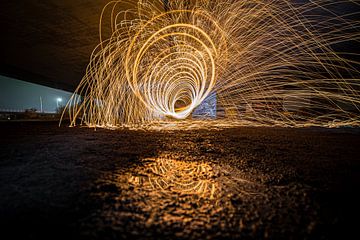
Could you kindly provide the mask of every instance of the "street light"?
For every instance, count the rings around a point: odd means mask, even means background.
[[[62,98],[57,98],[56,100],[57,104],[57,108],[59,108],[59,102],[62,102]]]

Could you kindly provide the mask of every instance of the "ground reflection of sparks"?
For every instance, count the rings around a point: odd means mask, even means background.
[[[147,174],[136,175],[132,175],[128,178],[130,183],[138,186],[140,185],[151,190],[158,190],[165,194],[169,192],[183,194],[193,194],[207,198],[214,199],[217,188],[217,184],[214,180],[214,173],[211,166],[205,163],[190,162],[160,158],[155,158],[153,159],[145,159],[144,163],[148,169]]]
[[[146,158],[136,162],[127,169],[121,169],[114,174],[105,174],[101,182],[106,182],[104,190],[93,195],[107,200],[101,213],[106,220],[114,221],[113,215],[117,220],[132,219],[128,222],[140,222],[145,229],[159,229],[159,226],[169,226],[174,225],[183,232],[188,231],[192,232],[202,231],[209,226],[215,226],[223,227],[239,223],[238,217],[241,217],[242,212],[237,212],[242,205],[251,207],[254,200],[261,201],[269,198],[267,187],[259,183],[250,175],[226,164],[209,163],[202,161],[197,161],[188,157],[164,152],[154,158]],[[219,219],[224,219],[223,226],[219,225]]]

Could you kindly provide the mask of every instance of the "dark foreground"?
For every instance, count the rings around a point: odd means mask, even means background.
[[[251,128],[247,127],[217,131],[202,130],[163,132],[93,130],[84,128],[57,127],[55,123],[4,123],[0,124],[0,219],[1,239],[92,239],[262,239],[348,239],[354,234],[358,235],[359,199],[357,195],[360,188],[360,131],[356,129],[314,129]]]

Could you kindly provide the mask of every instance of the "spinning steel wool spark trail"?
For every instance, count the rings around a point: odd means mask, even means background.
[[[329,0],[319,0],[301,4],[297,1],[275,0],[260,1],[256,0],[239,1],[231,0],[218,1],[200,0],[182,1],[138,0],[111,1],[103,10],[100,22],[100,43],[93,53],[85,75],[67,106],[73,126],[79,117],[85,125],[103,127],[142,126],[170,119],[182,119],[187,122],[194,110],[212,93],[216,93],[218,118],[249,124],[293,126],[319,125],[324,126],[360,125],[360,98],[359,63],[355,61],[357,54],[336,53],[333,48],[344,43],[356,45],[360,38],[360,23],[353,17],[356,13],[340,16],[332,11],[335,3]],[[109,12],[111,20],[111,33],[109,37],[105,37],[104,23]],[[344,0],[335,2],[359,7],[359,1]]]

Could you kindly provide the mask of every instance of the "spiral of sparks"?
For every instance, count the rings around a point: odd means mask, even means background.
[[[301,4],[297,1],[275,0],[263,1],[253,0],[241,1],[229,0],[219,1],[201,0],[173,1],[159,0],[111,1],[103,10],[100,23],[100,43],[93,53],[85,75],[67,106],[72,126],[79,119],[88,126],[109,127],[118,127],[126,125],[144,125],[168,119],[181,119],[188,121],[195,109],[205,101],[212,93],[216,93],[218,118],[251,124],[294,126],[318,125],[325,126],[360,125],[360,84],[357,57],[355,53],[341,53],[334,50],[334,46],[344,43],[357,45],[360,38],[360,23],[353,17],[356,13],[341,16],[333,11],[335,1],[319,0]],[[104,37],[106,31],[105,22],[108,12],[111,20],[110,37]],[[335,4],[349,4],[359,8],[359,0],[342,0]],[[320,11],[326,14],[316,14]]]

